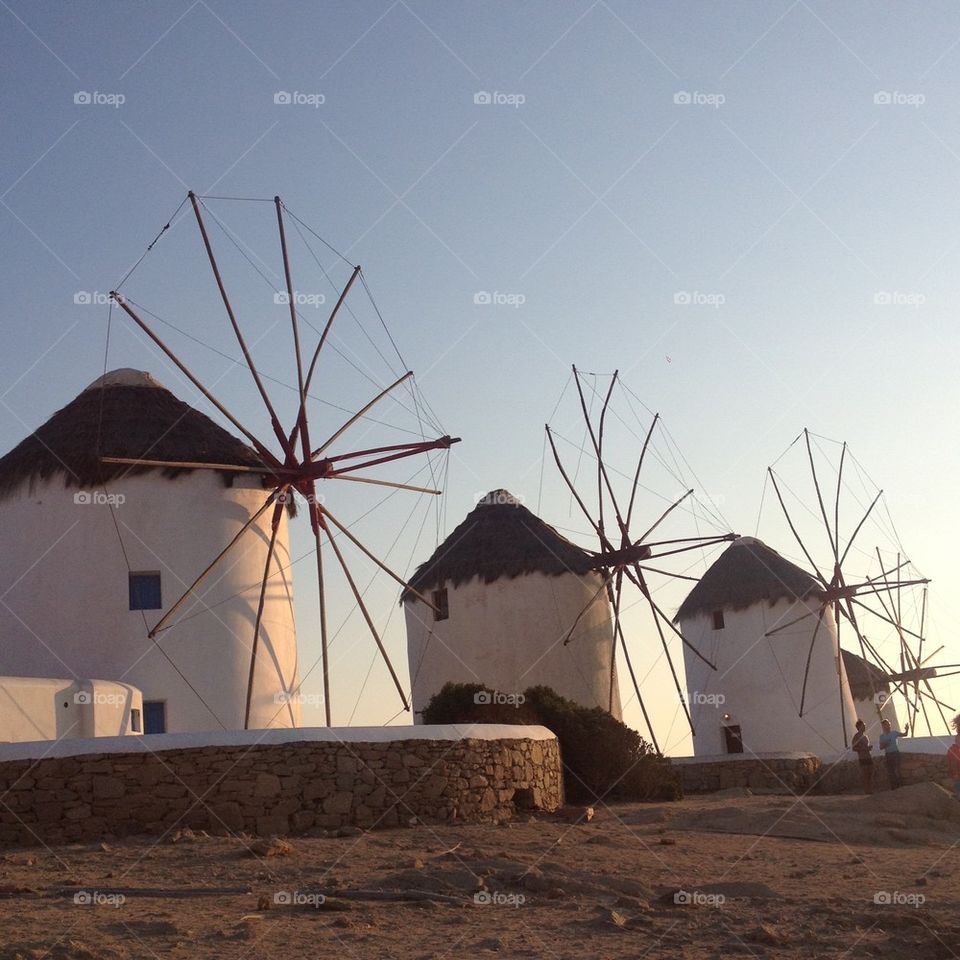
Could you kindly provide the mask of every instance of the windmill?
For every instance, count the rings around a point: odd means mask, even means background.
[[[596,539],[594,563],[604,582],[591,604],[605,591],[613,612],[610,687],[612,704],[618,644],[646,725],[656,750],[661,750],[641,690],[622,621],[628,606],[644,607],[657,635],[688,725],[694,727],[667,639],[675,637],[712,669],[716,667],[689,643],[655,597],[661,587],[673,581],[697,581],[690,573],[665,569],[661,561],[694,551],[700,552],[737,538],[715,508],[699,500],[687,483],[680,455],[657,413],[651,412],[623,383],[617,370],[611,375],[586,374],[573,366],[571,376],[584,429],[580,440],[562,435],[555,425],[546,424],[546,442],[569,494]],[[631,445],[640,444],[635,466],[628,471],[616,468],[609,460],[610,444],[606,434],[612,421],[629,433]],[[671,486],[652,487],[646,473],[655,464]],[[557,442],[565,443],[569,454],[576,455],[576,469],[565,467]],[[583,459],[593,466],[591,481],[580,480]],[[723,532],[699,533],[701,523]],[[573,641],[575,621],[563,643]],[[663,532],[670,521],[675,533]],[[682,481],[683,491],[675,488]]]
[[[930,680],[960,669],[957,664],[939,668],[929,663],[943,648],[925,652],[927,617],[927,579],[916,570],[903,549],[883,495],[845,443],[816,435],[805,428],[766,472],[781,513],[820,588],[820,608],[767,631],[768,638],[810,617],[813,621],[799,705],[800,717],[808,707],[808,680],[811,658],[828,608],[836,625],[838,652],[842,623],[853,633],[862,658],[880,669],[886,682],[904,696],[910,726],[914,730],[920,712],[930,733],[934,733],[929,709],[936,708],[944,728],[948,726],[945,711],[953,709],[936,696]],[[885,656],[875,635],[882,630],[896,645],[896,659]],[[806,474],[806,495],[796,492],[787,479]],[[867,532],[883,541],[883,547],[867,543]],[[821,482],[826,471],[833,474],[829,488]],[[843,672],[837,669],[842,700]],[[852,510],[854,522],[844,523]],[[832,446],[833,458],[826,451]],[[879,691],[873,689],[875,702]]]
[[[404,709],[410,710],[407,698],[345,553],[347,544],[406,589],[413,589],[326,505],[326,497],[318,493],[318,483],[334,481],[439,496],[440,489],[371,475],[372,469],[410,458],[427,458],[433,476],[432,452],[448,450],[459,438],[425,433],[424,424],[432,425],[428,410],[409,369],[382,387],[334,428],[319,435],[310,412],[312,392],[324,348],[346,355],[333,344],[336,320],[351,311],[347,301],[358,280],[385,331],[386,327],[359,266],[352,266],[348,280],[338,288],[335,303],[320,330],[307,320],[300,309],[286,227],[292,222],[317,265],[330,279],[303,230],[332,250],[304,221],[289,211],[281,199],[204,197],[190,192],[147,250],[151,251],[189,200],[215,286],[242,358],[234,358],[249,374],[274,434],[269,442],[251,431],[158,334],[143,315],[163,319],[120,291],[143,259],[137,263],[110,294],[111,307],[116,304],[199,392],[251,445],[262,465],[247,465],[140,458],[101,458],[104,464],[172,471],[203,470],[259,475],[267,492],[264,501],[149,630],[149,639],[175,626],[189,598],[197,599],[196,589],[225,561],[262,517],[269,516],[271,530],[250,646],[250,669],[244,725],[249,726],[251,700],[266,591],[276,564],[275,545],[283,509],[292,509],[297,497],[305,501],[313,542],[318,589],[322,676],[326,725],[331,723],[329,644],[327,614],[330,579],[323,556],[333,555],[396,689]],[[296,413],[285,426],[265,385],[266,375],[258,368],[235,311],[211,240],[206,213],[275,290],[275,303],[287,306],[296,374]],[[206,201],[230,199],[272,204],[282,267],[282,287],[275,286],[209,208]],[[420,436],[407,442],[349,446],[348,435],[362,421],[371,429],[379,423],[370,413],[389,398],[416,418]],[[307,345],[304,325],[316,332],[316,340]],[[370,375],[354,362],[353,366],[370,381]],[[421,597],[432,609],[431,600]]]

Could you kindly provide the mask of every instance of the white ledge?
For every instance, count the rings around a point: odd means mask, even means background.
[[[412,725],[408,726],[275,729],[124,736],[10,743],[0,743],[0,762],[29,759],[34,760],[96,754],[149,753],[216,746],[252,746],[310,742],[379,743],[413,740],[421,741],[500,740],[553,740],[556,736],[545,727],[537,725],[483,724],[451,725]]]
[[[786,752],[764,753],[751,753],[746,752],[742,753],[669,758],[673,764],[683,765],[707,763],[731,762],[740,762],[752,760],[764,761],[785,759],[794,760],[816,758],[816,754],[808,752]]]

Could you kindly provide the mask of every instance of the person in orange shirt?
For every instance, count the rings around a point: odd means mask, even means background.
[[[953,743],[948,750],[947,755],[947,760],[948,774],[954,781],[953,786],[955,798],[960,799],[960,732],[958,732]]]

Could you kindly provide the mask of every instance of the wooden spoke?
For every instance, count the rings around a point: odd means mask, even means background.
[[[601,501],[603,488],[605,485],[615,511],[621,535],[626,537],[626,525],[620,513],[615,496],[600,453],[600,447],[587,408],[578,373],[574,365],[573,369],[575,385],[580,399],[581,406],[593,448],[597,457],[599,474],[598,483],[602,481],[600,488]],[[600,532],[603,533],[602,525],[599,525]]]
[[[441,613],[440,609],[429,599],[422,594],[380,560],[343,524],[325,507],[319,507],[320,514],[327,519],[342,533],[365,555],[400,585],[437,614]]]
[[[358,477],[343,473],[338,473],[328,478],[334,480],[340,480],[364,483],[374,485],[384,486],[400,490],[404,490],[433,495],[441,495],[442,491],[435,489],[400,483],[396,483],[367,477]]]
[[[843,470],[847,448],[847,443],[844,441],[842,445],[841,456],[838,471],[836,492],[834,508],[834,529],[833,542],[836,548],[835,555],[839,550],[839,520],[840,498],[842,486],[842,480]]]
[[[815,573],[818,578],[824,586],[829,586],[829,582],[824,577],[820,571],[799,535],[787,509],[774,474],[772,468],[768,467],[768,474],[771,480],[779,502],[790,529]]]
[[[648,430],[643,444],[631,488],[631,494],[627,514],[626,523],[628,528],[631,520],[635,502],[635,496],[644,459],[655,427],[659,419],[659,413],[655,414],[652,422]]]
[[[275,472],[272,468],[230,464],[184,461],[172,461],[137,458],[101,457],[99,462],[107,464],[116,464],[171,469],[181,469],[190,470],[201,469],[243,473],[254,473],[273,476]]]
[[[805,698],[806,691],[813,651],[818,633],[823,621],[823,615],[827,605],[822,605],[817,615],[817,621],[814,627],[806,660],[805,669],[802,683],[799,716],[802,717],[804,712]]]
[[[872,502],[861,520],[855,529],[848,542],[840,559],[839,563],[842,565],[846,558],[852,546],[857,535],[870,515],[874,507],[881,497],[883,493],[882,489]]]
[[[599,598],[602,593],[607,590],[610,583],[614,575],[604,576],[600,586],[578,613],[567,633],[563,641],[563,645],[567,646],[572,640],[577,627],[582,619]]]
[[[200,203],[195,193],[191,190],[188,195],[192,205],[211,268],[222,300],[235,335],[253,379],[267,410],[275,434],[286,454],[291,455],[293,451],[288,444],[286,434],[282,428],[275,410],[259,374],[240,328],[223,282],[200,209]]]
[[[694,493],[694,489],[690,489],[668,507],[648,530],[638,538],[638,542],[643,542],[666,518],[671,512],[679,506],[689,497]]]
[[[594,520],[570,479],[560,460],[549,424],[545,428],[547,437],[554,459],[564,481],[588,522],[597,534],[602,546],[609,550],[614,550],[613,546]]]
[[[809,431],[804,427],[804,434],[810,467],[817,498],[821,513],[833,553],[835,562],[839,562],[838,547],[830,527],[818,479],[810,441]]]
[[[382,391],[359,411],[350,418],[323,444],[310,454],[310,459],[314,460],[318,457],[327,449],[344,433],[382,399],[398,386],[413,376],[413,371],[408,371]]]
[[[334,538],[330,537],[329,542],[341,567],[363,617],[394,683],[403,705],[405,711],[409,711],[410,707],[405,693],[371,617],[343,556]]]
[[[257,651],[268,582],[270,578],[270,571],[283,510],[283,502],[279,501],[275,504],[271,524],[271,532],[259,596],[255,622],[245,706],[244,723],[244,730],[249,729],[251,706],[255,676]]]
[[[324,572],[323,566],[321,534],[322,524],[318,506],[314,498],[309,501],[309,513],[315,540],[315,551],[318,579],[319,617],[321,633],[321,661],[324,698],[325,722],[327,727],[331,727],[331,702],[330,698],[328,637]]]
[[[278,488],[269,495],[264,503],[242,526],[239,531],[192,583],[183,594],[148,633],[148,638],[154,639],[158,633],[170,628],[173,624],[168,625],[168,621],[197,587],[240,540],[247,531],[253,526],[272,504],[276,502],[283,488]]]
[[[266,464],[279,467],[280,462],[259,439],[254,436],[242,423],[227,410],[172,351],[132,308],[124,297],[112,290],[110,296],[134,321],[220,413],[225,417],[251,442]]]
[[[769,637],[790,627],[814,615],[812,611],[808,611],[808,612],[768,631],[763,635]],[[822,616],[822,613],[818,616]]]
[[[615,617],[614,622],[614,650],[618,639],[620,643],[636,697],[653,744],[658,754],[662,753],[657,740],[653,725],[650,720],[635,672],[632,663],[624,635],[620,618],[623,571],[619,571],[613,601]],[[610,700],[612,709],[613,666],[611,672],[611,696]]]

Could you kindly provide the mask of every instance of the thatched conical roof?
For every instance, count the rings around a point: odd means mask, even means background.
[[[110,372],[93,383],[0,459],[0,497],[7,497],[21,487],[61,475],[66,486],[92,487],[122,475],[141,473],[152,468],[100,464],[100,456],[263,466],[257,453],[202,413],[180,400],[146,372],[124,369]],[[176,476],[185,470],[162,470],[165,476]],[[233,475],[223,472],[225,482],[229,484]]]
[[[882,669],[860,656],[846,649],[841,649],[842,656],[849,685],[853,698],[857,700],[871,700],[876,692],[890,693],[890,684],[886,674]]]
[[[751,537],[740,537],[732,543],[709,568],[681,605],[675,617],[676,621],[720,609],[734,610],[743,609],[762,601],[773,603],[781,599],[797,600],[823,595],[822,587],[816,579],[758,539]]]
[[[419,566],[409,583],[417,590],[423,592],[437,588],[447,581],[456,586],[478,577],[486,583],[532,573],[556,576],[568,573],[583,575],[596,567],[594,556],[567,539],[521,504],[507,490],[499,489],[489,492],[444,541],[427,561]]]

